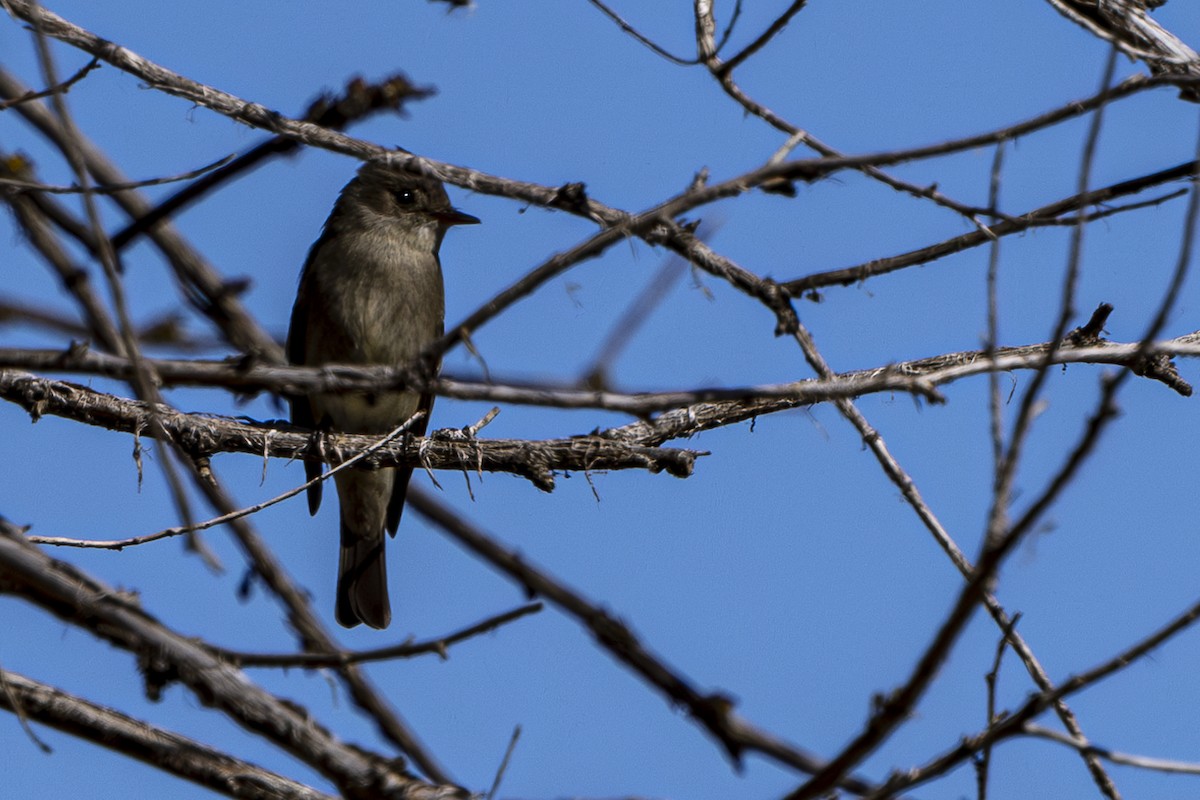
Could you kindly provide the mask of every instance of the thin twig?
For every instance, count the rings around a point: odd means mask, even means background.
[[[100,195],[122,192],[148,187],[190,180],[222,167],[234,159],[234,155],[228,155],[199,168],[175,175],[114,184],[60,186],[5,177],[0,177],[0,184],[14,189],[41,192],[52,194],[77,194],[92,193]]]
[[[587,0],[619,27],[624,32],[659,56],[677,65],[684,66],[690,66],[698,63],[698,59],[685,59],[674,55],[640,32],[601,0]]]
[[[374,444],[301,485],[288,490],[268,500],[200,522],[182,526],[172,526],[151,534],[114,540],[83,540],[78,538],[33,536],[28,537],[31,543],[49,546],[61,546],[90,549],[122,550],[127,548],[208,529],[246,517],[293,497],[372,456],[409,430],[425,416],[425,412],[419,411]]]
[[[687,261],[673,254],[665,263],[613,324],[608,335],[598,349],[590,365],[581,371],[581,384],[594,389],[609,389],[609,377],[613,364],[657,308],[664,300],[687,268]],[[710,238],[714,231],[711,227],[706,233]]]
[[[985,356],[990,360],[995,360],[999,339],[998,280],[1000,248],[999,235],[992,239],[989,249],[988,267],[986,277],[986,321],[987,329],[984,347]],[[1002,467],[1004,448],[1003,409],[1000,385],[1000,373],[989,372],[989,429],[992,447],[993,473],[993,489],[998,488],[998,480]],[[1004,153],[1004,143],[998,143],[995,148],[989,184],[989,206],[998,209]]]
[[[1002,631],[997,644],[991,668],[985,676],[986,694],[986,725],[991,726],[997,721],[996,694],[998,679],[1004,652],[1014,629],[1020,618],[1020,613],[1014,615]],[[977,795],[978,800],[986,800],[992,749],[992,744],[988,743],[980,752],[976,761]]]
[[[24,103],[51,96],[58,93],[65,93],[79,81],[83,79],[86,75],[100,66],[100,60],[94,56],[90,61],[69,78],[58,84],[39,91],[28,91],[20,96],[8,100],[0,101],[0,112]]]
[[[1002,535],[1013,535],[1008,523],[1008,508],[1017,471],[1029,434],[1035,408],[1045,382],[1049,379],[1050,365],[1075,313],[1075,294],[1081,266],[1085,222],[1081,219],[1072,231],[1059,309],[1050,340],[1054,344],[1046,354],[1046,365],[1035,372],[1020,401],[1008,445],[995,478],[994,496],[988,515],[986,541],[992,542]],[[1105,104],[1102,100],[1094,112],[1082,150],[1077,189],[1077,197],[1088,192],[1095,154],[1103,124]],[[1111,48],[1103,71],[1100,95],[1104,93],[1111,84],[1118,52],[1116,48]]]
[[[1068,217],[1064,215],[1104,203],[1166,183],[1187,179],[1196,170],[1196,162],[1192,161],[1096,189],[1075,194],[1016,216],[1006,216],[987,227],[904,253],[859,264],[854,266],[821,272],[781,284],[793,297],[808,291],[836,285],[849,285],[912,266],[927,264],[938,259],[995,241],[999,238],[1042,226],[1087,223],[1113,213],[1115,209],[1088,212]],[[1139,206],[1130,204],[1121,210],[1130,210]],[[1162,197],[1152,202],[1163,202]]]
[[[37,735],[29,721],[29,716],[23,696],[18,691],[19,685],[14,674],[0,668],[0,707],[6,708],[17,717],[18,723],[28,739],[43,753],[48,755],[53,753],[53,748]]]
[[[448,648],[458,643],[492,631],[526,616],[540,612],[544,608],[541,602],[533,602],[500,614],[494,615],[452,634],[422,642],[407,642],[397,645],[359,651],[342,651],[334,653],[311,653],[263,654],[236,651],[210,646],[210,651],[223,660],[244,668],[266,667],[301,668],[311,669],[409,658],[434,653],[444,660],[448,659]]]
[[[427,98],[435,93],[433,88],[413,85],[404,74],[396,73],[371,84],[359,77],[348,81],[340,97],[323,94],[311,103],[303,118],[307,121],[334,130],[342,130],[352,123],[384,110],[403,113],[405,102]],[[275,136],[250,149],[227,164],[177,192],[132,221],[112,237],[113,245],[119,252],[163,220],[178,213],[227,183],[264,163],[269,158],[287,155],[298,150],[301,144],[293,139]]]
[[[510,762],[516,746],[521,734],[521,725],[516,725],[514,729],[505,753],[499,766],[491,786],[488,792],[485,796],[486,800],[494,800]]]
[[[1043,727],[1034,723],[1025,723],[1022,732],[1027,735],[1044,739],[1065,745],[1083,754],[1100,757],[1112,763],[1146,770],[1171,774],[1200,775],[1200,763],[1188,762],[1123,753],[1093,744],[1086,740],[1070,736],[1061,732]]]
[[[725,73],[731,72],[764,47],[789,24],[791,20],[806,4],[808,0],[793,0],[792,4],[770,24],[757,38],[736,54],[720,64],[718,70]],[[721,50],[719,44],[714,50],[714,55]]]

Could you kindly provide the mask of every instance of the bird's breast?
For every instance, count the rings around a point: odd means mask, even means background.
[[[309,331],[309,351],[318,363],[404,364],[414,359],[425,346],[441,334],[444,315],[444,290],[439,262],[430,244],[428,249],[416,247],[415,243],[385,235],[373,236],[360,234],[349,241],[338,239],[317,257],[321,271],[318,282],[332,330],[321,332]]]
[[[305,331],[306,364],[361,364],[404,365],[414,360],[424,347],[441,335],[444,313],[444,289],[434,241],[426,242],[358,230],[353,236],[332,236],[311,256],[308,316]],[[369,394],[315,394],[309,398],[317,422],[327,417],[336,430],[353,433],[377,433],[389,431],[417,410],[421,398],[416,392],[381,392]]]

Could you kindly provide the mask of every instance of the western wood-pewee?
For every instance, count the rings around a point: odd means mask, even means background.
[[[295,365],[350,364],[404,365],[413,361],[424,347],[443,333],[444,289],[438,250],[448,227],[480,221],[453,208],[440,181],[410,172],[381,159],[365,163],[342,191],[304,265],[290,324],[287,345],[288,360]],[[340,503],[340,551],[335,619],[348,628],[363,622],[376,629],[386,628],[391,620],[385,563],[385,527],[394,537],[401,515],[412,468],[391,468],[369,471],[350,468],[334,476]],[[418,435],[424,434],[433,396],[407,391],[365,394],[318,394],[290,398],[294,424],[361,435],[388,433],[420,410],[427,414],[411,430]],[[308,489],[309,512],[315,514],[321,502],[322,483]],[[321,465],[306,461],[306,474],[310,479],[321,473]]]

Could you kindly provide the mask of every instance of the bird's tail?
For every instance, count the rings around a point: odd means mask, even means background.
[[[336,619],[343,627],[353,627],[362,622],[375,629],[387,628],[391,618],[385,558],[385,539],[382,526],[372,535],[365,535],[350,529],[343,518],[341,525],[341,543],[336,598]]]

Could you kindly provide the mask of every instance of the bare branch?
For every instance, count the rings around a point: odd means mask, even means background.
[[[163,434],[195,459],[221,452],[234,452],[318,461],[328,457],[314,447],[312,433],[283,424],[252,423],[183,413],[162,405],[155,408],[72,384],[50,381],[11,371],[0,371],[0,397],[21,405],[35,418],[48,414],[124,432],[148,435],[147,426],[152,412],[160,421]],[[462,443],[435,433],[428,437],[414,437],[409,442],[390,444],[364,460],[367,467],[410,466],[435,469],[503,471],[524,477],[546,492],[553,488],[555,470],[587,471],[621,469],[644,469],[654,472],[665,471],[679,478],[690,475],[699,452],[639,446],[595,435],[539,441],[483,439]],[[377,443],[377,436],[332,434],[327,437],[329,450],[343,458],[359,453]],[[221,514],[233,514],[238,508],[221,509]]]
[[[1064,219],[1066,214],[1102,204],[1166,183],[1191,178],[1197,167],[1197,162],[1192,161],[1098,189],[1081,192],[1014,217],[1008,217],[990,225],[985,229],[977,230],[905,253],[845,268],[818,273],[783,283],[783,287],[794,296],[809,291],[834,285],[848,285],[905,268],[928,263],[965,250],[992,242],[997,238],[1025,231],[1038,226],[1065,224],[1076,225],[1092,221],[1111,211],[1092,211]]]
[[[773,21],[757,38],[736,54],[723,62],[718,69],[722,72],[727,73],[732,71],[764,47],[778,34],[785,28],[796,14],[805,7],[807,0],[793,0],[788,8]],[[714,55],[720,50],[719,45],[714,51]]]
[[[1031,723],[1025,723],[1022,732],[1030,736],[1046,739],[1072,748],[1083,754],[1100,757],[1112,763],[1152,771],[1175,774],[1200,775],[1200,763],[1171,760],[1123,753],[1090,743],[1085,739],[1074,737]]]
[[[89,273],[75,262],[52,230],[38,207],[25,194],[8,191],[1,191],[26,239],[58,277],[64,287],[76,302],[87,325],[87,330],[100,346],[112,353],[123,355],[126,351],[118,329],[92,283]],[[5,174],[28,174],[29,166],[22,158],[0,158],[0,169]]]
[[[206,706],[215,708],[248,731],[265,738],[311,766],[350,794],[369,786],[380,796],[405,800],[424,797],[430,800],[467,796],[460,788],[425,784],[390,768],[390,760],[371,756],[360,748],[348,746],[314,721],[295,701],[282,701],[257,686],[244,673],[210,654],[197,642],[167,629],[122,593],[101,584],[74,567],[54,561],[23,540],[23,535],[8,524],[0,521],[0,592],[26,598],[59,618],[141,658],[147,693],[157,697],[168,683],[181,682],[203,699]]]
[[[237,349],[273,363],[283,363],[283,349],[248,313],[237,297],[245,285],[224,278],[167,223],[160,223],[148,235],[170,264],[187,300],[213,323]],[[100,183],[112,185],[127,183],[126,179],[99,149],[80,134],[74,138],[74,146],[80,153],[90,173]],[[38,101],[20,104],[15,111],[60,148],[67,147],[70,138],[52,114]],[[135,191],[123,191],[112,194],[112,199],[132,218],[144,216],[151,208],[151,204]],[[20,96],[26,89],[5,70],[0,69],[0,97]],[[88,245],[98,256],[101,244],[89,235]]]
[[[684,59],[674,55],[641,33],[601,0],[587,0],[596,8],[630,36],[659,56],[677,65],[688,66],[698,63],[697,59]]]
[[[359,76],[348,81],[340,97],[324,93],[311,103],[303,118],[308,121],[333,130],[341,130],[376,113],[386,110],[404,114],[404,102],[428,98],[436,92],[431,88],[413,85],[404,74],[397,73],[375,83],[369,83]],[[114,247],[121,250],[162,220],[197,202],[209,193],[260,165],[268,159],[293,153],[300,147],[297,140],[277,136],[263,142],[219,169],[181,190],[133,221],[112,237]]]
[[[11,672],[0,672],[0,680],[7,690],[0,694],[0,708],[27,715],[33,720],[155,767],[223,795],[240,800],[334,800],[330,796],[255,765],[206,746],[187,737],[88,701],[59,689]]]
[[[530,596],[542,596],[585,626],[601,646],[650,684],[671,702],[680,706],[717,741],[736,763],[745,752],[756,752],[806,773],[821,769],[821,760],[755,727],[735,714],[733,699],[722,692],[701,693],[685,678],[647,649],[627,626],[604,609],[592,603],[577,592],[503,547],[491,537],[418,488],[410,487],[409,503],[419,513],[459,543],[518,582]],[[870,785],[857,778],[845,777],[837,784],[860,795],[870,790]]]
[[[1154,342],[1143,352],[1143,343],[1116,343],[1095,336],[1072,336],[1056,353],[1047,343],[982,350],[963,351],[834,375],[827,379],[809,379],[780,384],[702,388],[676,391],[624,393],[602,390],[582,390],[548,384],[528,385],[474,382],[448,377],[425,381],[413,378],[404,368],[329,365],[320,367],[276,367],[193,360],[150,359],[163,385],[221,387],[238,392],[275,391],[286,394],[383,391],[414,388],[453,398],[563,408],[592,408],[619,411],[645,417],[657,412],[694,407],[686,412],[698,419],[725,417],[724,425],[789,408],[883,392],[908,392],[940,403],[936,387],[984,374],[1037,368],[1049,353],[1052,365],[1101,364],[1122,366],[1164,384],[1185,397],[1193,390],[1168,360],[1175,356],[1200,357],[1200,331],[1169,340]],[[0,348],[0,368],[30,369],[125,378],[132,367],[126,359],[75,347],[66,351]],[[627,441],[638,440],[632,430],[669,429],[661,416],[653,421],[629,425],[619,437]],[[678,438],[713,426],[707,424],[667,438]]]
[[[1055,703],[1127,668],[1200,620],[1200,603],[1196,603],[1146,637],[1089,670],[1071,677],[1054,689],[1040,692],[1029,697],[1019,708],[999,716],[998,721],[980,733],[963,739],[951,748],[927,762],[922,766],[896,772],[874,792],[865,796],[863,800],[877,800],[894,797],[898,793],[930,781],[956,767],[983,748],[1027,732],[1029,722]]]

